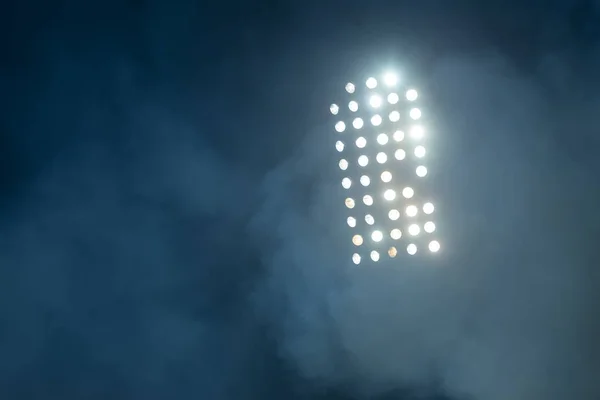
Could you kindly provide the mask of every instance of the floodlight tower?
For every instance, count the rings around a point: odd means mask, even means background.
[[[347,83],[338,102],[330,105],[330,111],[334,118],[335,147],[341,156],[337,161],[341,174],[340,181],[346,195],[340,201],[347,211],[348,236],[354,247],[352,261],[356,264],[383,261],[384,257],[416,256],[425,253],[431,255],[440,251],[440,242],[436,239],[435,208],[427,189],[427,143],[432,139],[426,125],[427,117],[419,107],[420,98],[416,89],[402,83],[394,72],[388,72],[379,77],[369,77],[363,82]]]

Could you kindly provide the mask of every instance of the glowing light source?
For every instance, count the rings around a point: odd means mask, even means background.
[[[367,156],[365,155],[361,155],[360,157],[359,155],[358,162],[359,166],[363,167],[367,166],[369,161]]]
[[[410,134],[413,139],[417,139],[418,140],[423,138],[424,134],[424,130],[422,126],[416,125],[418,126],[413,126],[410,131]]]
[[[389,211],[388,214],[389,219],[393,221],[398,220],[400,216],[400,212],[398,210],[394,209],[393,209]]]
[[[385,74],[383,79],[385,84],[388,86],[394,86],[397,84],[398,80],[398,79],[397,75],[391,72],[389,72]]]
[[[384,199],[390,201],[394,200],[396,197],[396,193],[394,190],[390,189],[389,189],[384,192]]]
[[[376,86],[377,88],[377,81],[375,78],[371,77],[370,77],[366,80],[366,84],[367,88],[372,89],[374,89]]]
[[[381,97],[377,95],[372,95],[369,100],[369,104],[374,108],[378,108],[381,106],[382,102],[382,101]]]
[[[423,205],[423,212],[428,215],[433,213],[434,211],[434,205],[430,202],[428,202]]]
[[[430,242],[428,246],[429,250],[434,253],[439,251],[441,246],[439,242],[435,240],[434,240]]]
[[[338,121],[335,125],[335,130],[340,133],[345,131],[346,127],[345,123],[342,121]]]
[[[394,229],[392,229],[390,233],[390,237],[394,240],[399,240],[402,236],[402,234],[400,230],[396,228]]]
[[[361,261],[361,256],[359,254],[355,253],[354,253],[352,257],[352,260],[354,264],[359,265]]]
[[[394,155],[396,159],[400,161],[405,159],[406,155],[406,153],[403,149],[399,149],[395,151]]]
[[[367,142],[365,138],[363,137],[358,137],[355,142],[357,147],[359,148],[363,148],[365,147]]]
[[[349,93],[351,94],[355,92],[355,85],[352,83],[347,83],[345,87],[345,90]]]
[[[374,242],[380,242],[383,238],[383,234],[381,231],[377,230],[376,230],[372,232],[371,237]]]
[[[430,221],[429,221],[424,224],[424,231],[428,233],[432,233],[435,231],[436,227],[434,223]]]
[[[361,117],[360,119],[359,117],[353,120],[353,127],[356,129],[360,129],[364,126],[364,122]]]
[[[342,179],[342,185],[344,189],[349,189],[351,186],[352,182],[350,178],[346,177]]]
[[[364,242],[362,236],[357,234],[353,236],[352,241],[355,246],[361,246],[363,243]]]
[[[364,195],[366,196],[363,196],[363,203],[368,206],[372,206],[373,204],[373,200],[372,196],[368,195]]]
[[[410,187],[405,187],[402,191],[403,198],[404,197],[408,199],[412,198],[414,195],[414,190]]]
[[[373,225],[375,221],[373,216],[369,214],[366,214],[365,217],[365,222],[369,225]]]
[[[358,111],[358,103],[355,101],[350,101],[348,105],[350,111],[354,112]]]
[[[339,111],[339,106],[335,104],[331,104],[330,109],[331,114],[333,115],[337,115]]]
[[[346,198],[345,203],[346,207],[350,209],[354,208],[355,207],[355,203],[354,199],[350,198]]]
[[[397,104],[399,101],[399,97],[397,93],[390,93],[387,97],[388,104],[389,103],[393,105]]]
[[[384,133],[380,133],[377,137],[377,141],[380,145],[384,145],[388,143],[389,139],[388,135]]]
[[[349,217],[348,216],[347,221],[348,226],[352,228],[356,227],[356,222],[357,222],[355,218],[353,217]]]
[[[385,183],[389,183],[392,179],[392,174],[388,171],[383,171],[381,175],[381,180]]]
[[[371,117],[371,123],[373,126],[377,126],[381,125],[382,121],[382,117],[380,115],[376,114]]]
[[[417,176],[421,177],[425,177],[426,176],[428,172],[426,167],[421,165],[416,168],[416,172]]]
[[[393,258],[397,256],[397,251],[396,247],[393,246],[388,249],[388,254],[390,258]]]
[[[376,161],[381,164],[385,163],[387,160],[387,155],[383,152],[379,152],[376,156]]]
[[[422,113],[421,113],[420,109],[416,108],[412,108],[409,113],[409,115],[413,120],[417,120],[421,118]]]
[[[391,122],[395,122],[399,121],[400,117],[400,113],[397,111],[391,111],[389,115],[389,119]]]
[[[403,131],[401,130],[396,130],[393,135],[393,139],[397,142],[404,140],[405,135]]]
[[[409,89],[406,93],[406,99],[409,101],[414,101],[418,98],[418,94],[416,90],[414,89]]]
[[[377,251],[373,250],[370,254],[372,261],[377,262],[378,262],[380,258],[380,254]]]
[[[342,152],[343,151],[345,146],[343,142],[338,140],[335,145],[336,149],[338,152]]]
[[[366,175],[363,175],[360,177],[360,181],[361,185],[365,186],[365,187],[369,186],[370,182],[370,178]]]
[[[415,147],[414,154],[417,158],[423,158],[425,155],[426,154],[426,150],[424,146],[420,145],[419,145]]]
[[[410,235],[415,236],[419,234],[420,232],[420,227],[416,224],[411,224],[408,229],[408,231]]]
[[[415,255],[417,252],[417,246],[414,244],[412,243],[407,246],[407,253],[410,255]]]
[[[341,159],[339,162],[339,168],[342,170],[346,170],[348,167],[348,161],[344,159]]]
[[[407,216],[410,217],[414,217],[416,216],[418,212],[418,208],[417,207],[413,205],[410,205],[406,207],[405,211]]]

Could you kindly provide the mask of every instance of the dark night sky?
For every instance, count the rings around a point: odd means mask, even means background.
[[[600,123],[600,2],[568,0],[404,1],[151,1],[37,2],[24,0],[0,9],[0,102],[0,399],[244,399],[597,400],[600,396],[600,295],[600,212]],[[421,88],[436,125],[431,177],[441,209],[445,250],[439,263],[376,270],[350,269],[336,174],[328,105],[344,82],[392,66]]]

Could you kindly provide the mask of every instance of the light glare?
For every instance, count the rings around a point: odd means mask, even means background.
[[[346,198],[345,203],[346,207],[350,209],[354,208],[355,207],[355,203],[354,199],[350,198]]]
[[[412,108],[409,113],[410,117],[415,120],[416,120],[420,119],[422,114],[420,110],[421,109],[416,108]]]
[[[381,97],[377,95],[373,95],[372,97],[371,95],[369,102],[372,108],[378,108],[381,106],[382,102],[382,101]]]
[[[352,260],[354,264],[359,265],[361,261],[361,256],[358,254],[356,253],[352,255]]]
[[[346,91],[351,94],[355,92],[355,85],[352,83],[347,83],[345,87]]]
[[[364,242],[362,236],[360,235],[354,235],[352,239],[353,244],[356,246],[361,246],[363,243]]]
[[[423,212],[428,215],[433,213],[434,211],[434,206],[432,203],[428,202],[423,205]]]
[[[379,261],[380,257],[379,253],[377,251],[373,250],[370,255],[372,260],[372,261],[377,262]]]
[[[390,232],[390,237],[394,240],[399,240],[402,236],[402,234],[400,230],[396,228]]]
[[[364,195],[366,196],[363,196],[363,202],[366,206],[370,206],[373,205],[373,200],[372,196],[368,195]]]
[[[346,177],[342,179],[342,185],[344,189],[349,189],[351,186],[352,182],[350,178]]]
[[[417,247],[416,245],[411,243],[407,247],[407,253],[410,255],[415,255],[417,252]]]
[[[356,227],[356,219],[353,217],[348,217],[347,219],[347,223],[349,227],[353,228]]]
[[[421,158],[425,156],[426,152],[425,146],[419,145],[415,147],[414,153],[417,158]]]
[[[361,176],[360,181],[361,184],[366,187],[369,186],[370,182],[370,178],[366,175],[362,175],[364,176]]]
[[[370,77],[366,80],[366,84],[367,88],[372,89],[374,89],[376,86],[377,88],[377,81],[374,77]]]
[[[359,148],[363,148],[365,147],[367,142],[365,138],[363,137],[358,137],[355,142],[357,147]]]
[[[404,136],[405,136],[404,132],[401,130],[396,130],[393,135],[393,139],[397,142],[404,140]]]
[[[414,89],[409,89],[406,93],[406,97],[408,101],[415,101],[418,97],[418,92]]]
[[[402,149],[397,149],[394,155],[396,159],[400,161],[405,159],[406,155],[405,151]]]
[[[435,231],[436,227],[434,223],[430,221],[429,221],[424,224],[424,231],[428,233],[432,233]]]
[[[395,122],[399,121],[400,117],[400,113],[397,111],[391,111],[389,115],[389,119],[391,122]]]
[[[405,211],[407,216],[410,217],[414,217],[416,216],[418,212],[418,208],[417,207],[413,205],[408,205],[410,206],[407,206]]]
[[[383,171],[381,175],[381,179],[384,183],[388,183],[392,180],[392,176],[391,172],[387,171]]]
[[[331,104],[330,109],[331,114],[336,115],[338,114],[339,110],[339,106],[335,104]]]
[[[394,191],[395,190],[389,189],[384,192],[384,196],[385,200],[391,201],[395,199],[396,197],[396,192]]]
[[[419,234],[420,232],[420,227],[416,224],[411,224],[408,229],[408,231],[410,235],[415,236]]]
[[[358,103],[355,101],[350,101],[348,105],[350,111],[354,112],[358,111]]]
[[[441,246],[440,247],[440,243],[438,241],[434,240],[435,241],[431,241],[428,246],[430,251],[434,253],[439,251]]]
[[[342,152],[343,151],[345,146],[343,142],[338,140],[335,145],[336,149],[338,152]]]
[[[335,125],[335,130],[340,133],[345,131],[346,127],[345,123],[342,121],[338,121]]]
[[[412,198],[414,195],[414,190],[410,187],[405,187],[402,191],[403,198],[404,197],[408,199]]]
[[[399,101],[399,97],[397,93],[390,93],[387,97],[388,102],[393,105],[397,104]]]
[[[389,211],[388,216],[390,220],[394,221],[398,220],[400,216],[400,212],[398,210],[394,209],[393,209]]]
[[[353,121],[353,127],[356,129],[361,129],[364,125],[364,120],[363,122],[362,118],[355,118]]]
[[[383,238],[383,234],[381,231],[377,230],[376,230],[372,232],[371,237],[374,242],[380,242]]]
[[[416,168],[416,172],[417,176],[421,177],[425,177],[426,176],[428,172],[426,167],[424,166],[419,166]]]
[[[373,225],[375,221],[373,216],[369,214],[366,214],[365,217],[365,222],[369,225]]]
[[[389,72],[384,75],[384,81],[387,86],[394,86],[397,84],[398,78],[396,74]]]
[[[376,161],[381,164],[385,163],[387,160],[387,155],[383,152],[379,152],[376,156]]]
[[[371,117],[371,122],[373,126],[377,126],[381,125],[382,121],[382,117],[379,115],[377,114]]]
[[[348,161],[344,159],[341,159],[339,162],[339,168],[342,170],[346,170],[348,167]]]

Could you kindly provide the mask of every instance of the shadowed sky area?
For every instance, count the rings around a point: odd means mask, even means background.
[[[600,3],[596,1],[303,1],[168,2],[133,0],[93,2],[13,2],[0,8],[0,391],[1,399],[404,400],[597,400],[600,396],[600,269],[600,178],[600,99]],[[445,248],[436,261],[376,269],[351,267],[329,106],[346,81],[393,67],[418,88],[433,122],[430,170]]]

